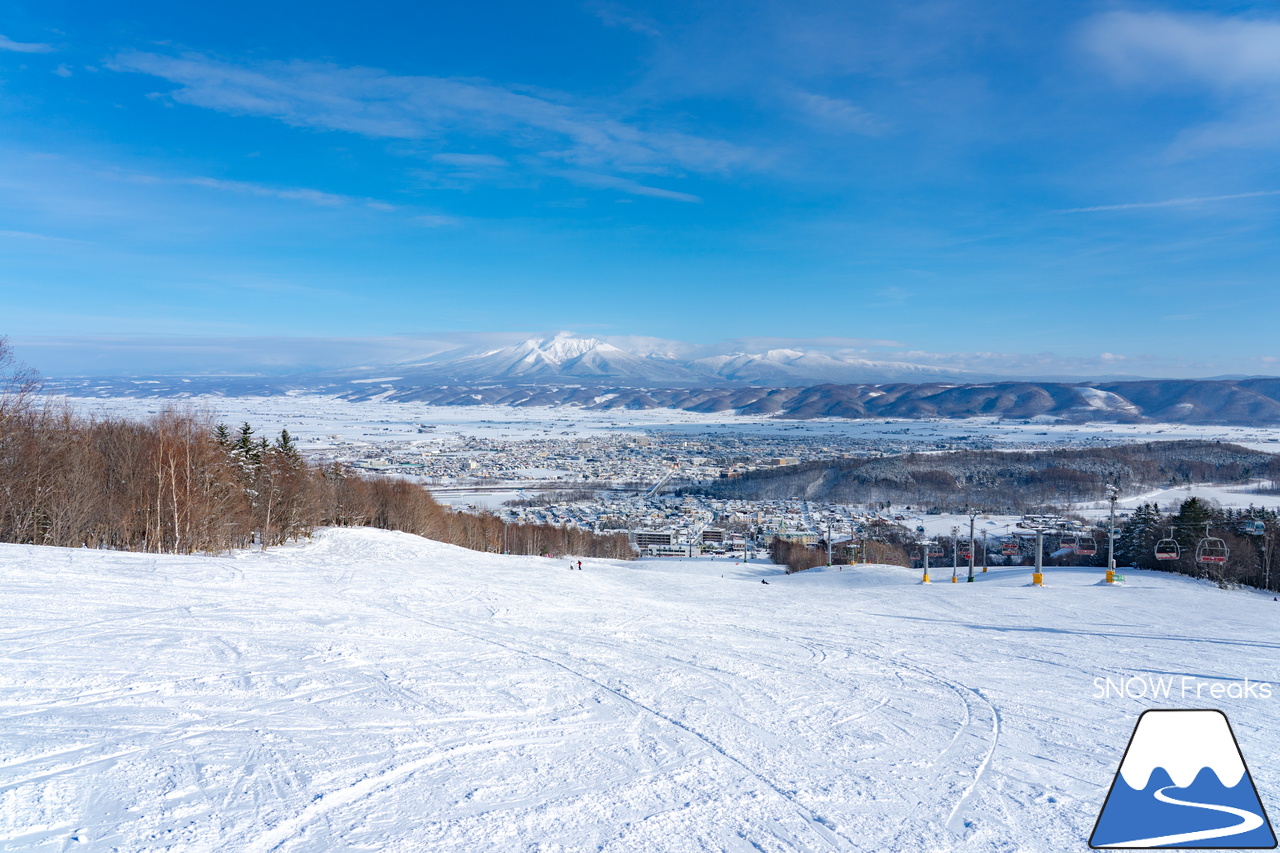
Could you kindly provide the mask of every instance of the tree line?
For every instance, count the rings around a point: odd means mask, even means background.
[[[815,461],[796,465],[752,471],[741,476],[688,487],[681,491],[725,499],[767,500],[803,496],[810,500],[859,504],[908,505],[926,510],[957,511],[973,505],[1008,513],[1042,511],[1082,501],[1105,499],[1107,486],[1114,484],[1129,492],[1206,482],[1237,483],[1259,480],[1273,488],[1280,482],[1280,456],[1217,441],[1186,440],[1137,443],[1123,446],[1017,451],[971,450]]]
[[[1165,512],[1155,503],[1140,505],[1120,527],[1116,542],[1116,564],[1178,573],[1210,580],[1221,586],[1243,585],[1275,591],[1280,590],[1277,565],[1272,552],[1280,543],[1280,520],[1274,510],[1251,507],[1247,509],[1222,508],[1192,496],[1181,503],[1176,511]],[[1230,551],[1226,563],[1206,565],[1198,563],[1195,556],[1198,543],[1207,536],[1221,539]],[[1172,537],[1179,545],[1180,555],[1177,560],[1157,559],[1155,553],[1157,541]],[[1255,522],[1262,522],[1262,532],[1254,535],[1245,531]],[[1099,539],[1099,553],[1105,565],[1105,540]]]
[[[142,420],[86,416],[42,399],[35,374],[14,361],[11,351],[0,338],[0,542],[169,553],[219,553],[238,548],[273,546],[305,537],[322,526],[369,526],[406,532],[480,551],[557,556],[566,554],[628,559],[635,555],[625,534],[596,534],[570,527],[505,523],[497,517],[455,511],[436,502],[424,488],[407,480],[365,475],[340,465],[321,467],[306,462],[287,430],[270,440],[245,423],[234,431],[192,411],[166,410]]]

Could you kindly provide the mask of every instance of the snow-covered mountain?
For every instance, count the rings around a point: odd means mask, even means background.
[[[599,339],[562,332],[548,338],[526,340],[511,346],[463,351],[451,351],[423,360],[417,360],[394,365],[393,370],[407,379],[422,381],[469,383],[534,384],[543,382],[595,380],[614,382],[672,385],[694,384],[706,381],[706,377],[691,371],[678,362],[653,356],[636,355]]]
[[[761,353],[736,353],[686,360],[647,347],[637,353],[598,339],[561,332],[551,337],[530,339],[510,346],[464,351],[450,351],[425,359],[403,362],[389,368],[402,379],[418,382],[524,384],[592,380],[640,386],[809,385],[820,383],[860,383],[970,381],[985,378],[965,371],[898,362],[880,362],[791,349],[774,349]],[[387,365],[373,368],[380,376],[388,371]]]

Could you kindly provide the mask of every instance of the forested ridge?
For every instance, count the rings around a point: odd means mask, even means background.
[[[799,498],[851,503],[885,502],[943,509],[979,506],[992,511],[1024,511],[1038,507],[1105,498],[1107,484],[1116,484],[1125,494],[1194,483],[1239,483],[1259,479],[1272,488],[1280,477],[1280,457],[1228,443],[1209,441],[1162,441],[1112,447],[1018,451],[971,450],[818,461],[772,469],[766,469],[696,487],[697,491],[717,497],[749,499]]]

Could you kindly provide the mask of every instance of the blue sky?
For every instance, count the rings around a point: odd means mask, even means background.
[[[1280,230],[1280,14],[1264,3],[917,2],[427,3],[71,3],[8,3],[0,24],[0,331],[45,372],[121,364],[163,366],[176,347],[246,361],[339,362],[423,345],[566,329],[599,336],[647,336],[707,345],[744,338],[817,339],[855,353],[996,371],[1180,375],[1279,373],[1275,299]]]

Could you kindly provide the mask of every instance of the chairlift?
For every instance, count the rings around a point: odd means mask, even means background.
[[[1177,540],[1172,537],[1172,530],[1170,530],[1170,536],[1162,539],[1157,542],[1154,550],[1154,554],[1157,560],[1177,560],[1181,555],[1181,547]]]
[[[1242,532],[1248,535],[1260,536],[1265,534],[1265,522],[1258,520],[1252,520],[1250,521],[1245,521],[1242,526]]]
[[[944,553],[941,545],[937,543],[931,543],[928,547],[928,554],[931,559],[943,557]]]
[[[1200,540],[1197,546],[1196,561],[1203,565],[1221,565],[1226,563],[1229,556],[1229,550],[1225,543],[1222,539],[1205,535],[1207,536]]]
[[[1060,537],[1060,549],[1068,549],[1074,551],[1078,550],[1079,538],[1076,534],[1062,534]]]
[[[1001,549],[1001,553],[1005,556],[1016,556],[1020,553],[1019,543],[1013,539],[1009,539],[1004,542]]]
[[[1094,537],[1090,535],[1083,535],[1078,537],[1075,553],[1085,556],[1092,556],[1096,554],[1097,547]]]

